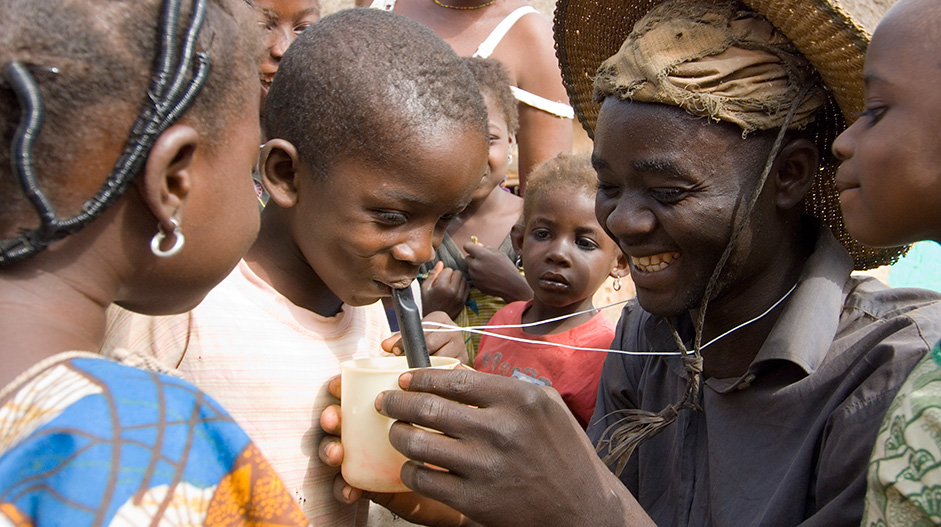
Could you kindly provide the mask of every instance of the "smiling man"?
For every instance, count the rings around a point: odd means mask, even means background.
[[[766,19],[738,4],[673,1],[660,5],[639,21],[616,54],[601,63],[594,85],[594,102],[600,105],[595,131],[593,161],[600,179],[595,209],[601,223],[629,257],[638,300],[624,310],[613,346],[623,350],[681,352],[682,356],[634,357],[612,354],[607,359],[589,436],[629,490],[658,525],[795,525],[810,520],[821,525],[859,525],[868,459],[882,418],[901,381],[940,331],[938,295],[925,290],[890,290],[873,279],[854,278],[849,272],[892,258],[895,250],[881,251],[861,246],[842,230],[830,186],[836,164],[826,147],[845,125],[841,115],[854,115],[850,101],[834,99],[830,61],[816,57],[816,64],[798,51],[808,38],[797,31],[792,44]]]

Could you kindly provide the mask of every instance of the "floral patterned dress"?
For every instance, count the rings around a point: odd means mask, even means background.
[[[137,526],[160,525],[187,526],[302,526],[308,524],[281,482],[246,434],[213,399],[181,379],[116,363],[91,353],[72,352],[57,355],[33,367],[0,392],[0,526]]]
[[[862,525],[877,527],[901,526],[910,527],[941,525],[941,349],[937,343],[915,367],[892,403],[881,426],[869,467],[865,510]]]

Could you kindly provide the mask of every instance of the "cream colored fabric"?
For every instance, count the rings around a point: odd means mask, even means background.
[[[327,382],[340,373],[339,365],[343,360],[385,355],[379,343],[391,333],[381,302],[366,306],[346,306],[334,317],[323,317],[296,305],[255,274],[244,260],[192,312],[176,315],[149,318],[112,307],[103,354],[128,359],[121,349],[140,349],[215,398],[248,433],[314,526],[355,527],[366,524],[366,499],[357,507],[343,505],[333,497],[332,486],[338,470],[324,465],[318,458],[317,446],[323,434],[318,418],[325,407],[337,401],[327,393]]]
[[[600,65],[595,82],[595,97],[600,100],[609,94],[633,100],[678,106],[693,114],[736,123],[746,133],[756,130],[776,129],[783,125],[792,104],[801,88],[809,83],[815,84],[801,103],[788,128],[802,128],[813,120],[813,114],[826,103],[826,92],[814,69],[787,39],[762,17],[750,11],[740,10],[732,3],[699,3],[669,1],[655,8],[639,21],[618,52]]]

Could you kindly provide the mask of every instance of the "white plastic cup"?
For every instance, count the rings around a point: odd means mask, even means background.
[[[346,482],[354,487],[373,492],[393,493],[410,491],[400,480],[400,471],[407,458],[392,447],[389,439],[389,431],[394,421],[380,414],[375,407],[375,401],[379,393],[388,390],[399,390],[398,379],[401,374],[409,370],[405,356],[395,356],[349,360],[341,363],[341,438],[344,454],[341,471]],[[431,356],[431,368],[453,369],[461,362],[456,358]]]

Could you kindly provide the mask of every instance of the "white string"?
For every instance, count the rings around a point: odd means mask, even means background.
[[[712,339],[700,347],[700,351],[715,342],[731,333],[732,333],[760,319],[773,310],[793,292],[797,286],[796,282],[785,295],[784,295],[765,311],[759,315],[727,331]]]
[[[470,328],[477,329],[484,329],[488,328],[495,329],[520,328],[536,326],[562,320],[589,313],[596,313],[609,308],[628,302],[630,299],[612,303],[598,308],[594,308],[556,317],[529,323],[514,325],[497,325],[475,326],[470,326]]]
[[[544,346],[547,342],[511,336],[487,331],[491,329],[506,329],[532,327],[566,319],[588,313],[594,313],[626,303],[629,299],[612,303],[602,307],[594,308],[552,318],[529,323],[501,325],[473,326],[463,327],[450,324],[444,324],[432,321],[423,321],[422,324],[428,332],[465,332],[479,334],[507,340]],[[681,355],[682,351],[634,351],[606,348],[596,348],[584,347],[552,342],[553,346],[580,351],[588,351],[648,356],[653,355]]]
[[[530,343],[542,346],[550,344],[554,347],[559,347],[582,351],[590,351],[631,355],[682,355],[681,351],[629,351],[617,349],[605,348],[596,348],[582,347],[560,343],[533,340],[480,330],[472,327],[462,327],[430,321],[424,321],[423,326],[427,325],[436,326],[441,329],[428,329],[427,332],[446,332],[463,331],[480,334],[517,342]]]
[[[445,324],[432,321],[423,321],[422,325],[426,332],[465,332],[479,334],[516,342],[546,345],[546,341],[541,341],[516,337],[488,331],[490,329],[507,329],[531,327],[566,319],[588,313],[593,313],[628,302],[630,300],[624,300],[607,305],[530,323],[517,324],[461,327],[453,324]],[[598,348],[582,347],[555,342],[551,345],[579,351],[589,351],[642,356],[649,356],[682,355],[682,351],[634,351],[606,348]],[[712,339],[700,347],[700,351],[724,337],[762,318],[772,311],[794,291],[799,284],[795,283],[788,291],[765,311],[749,320],[740,324]],[[696,350],[690,350],[687,354],[693,354]]]

